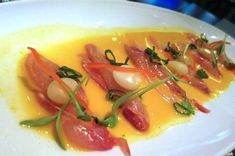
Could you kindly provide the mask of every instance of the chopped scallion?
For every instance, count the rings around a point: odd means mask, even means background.
[[[103,126],[112,128],[116,126],[118,121],[117,116],[113,114],[107,117],[103,120],[96,117],[94,117],[96,123]]]
[[[175,109],[179,114],[186,115],[188,116],[192,114],[193,114],[194,116],[195,112],[191,104],[188,100],[184,100],[180,103],[176,102],[173,104]]]
[[[112,111],[114,112],[120,105],[128,99],[135,96],[139,96],[142,95],[152,89],[164,83],[172,77],[167,77],[167,78],[160,80],[158,80],[152,83],[147,86],[134,91],[128,93],[122,96],[117,100],[115,102],[112,107]]]
[[[58,71],[55,73],[61,78],[71,78],[75,80],[79,80],[77,79],[82,77],[81,73],[80,73],[77,71],[73,69],[66,66],[61,66],[63,67],[60,67]]]
[[[205,33],[201,33],[200,35],[200,39],[206,43],[208,43],[208,40]]]
[[[168,42],[166,48],[164,49],[165,51],[170,53],[175,60],[179,55],[180,57],[180,52],[176,50],[170,46],[170,42]]]
[[[52,115],[54,116],[43,117],[38,119],[30,120],[25,120],[20,122],[20,125],[24,125],[32,127],[34,127],[46,125],[53,121],[57,118],[57,115]]]
[[[157,53],[155,51],[155,47],[152,48],[152,49],[148,47],[143,51],[150,56],[149,57],[150,62],[155,63],[160,65],[165,64],[169,63],[168,62],[168,60],[167,59],[163,59],[159,57]]]
[[[198,69],[196,72],[197,76],[201,79],[207,79],[208,78],[208,74],[202,69]]]
[[[105,52],[105,57],[109,62],[110,64],[118,66],[127,65],[128,63],[129,57],[126,58],[124,62],[125,63],[118,63],[116,60],[115,56],[111,50],[110,49],[106,49]]]

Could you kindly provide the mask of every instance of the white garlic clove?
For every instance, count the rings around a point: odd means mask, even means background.
[[[49,99],[59,105],[62,105],[68,102],[69,98],[69,95],[68,94],[58,82],[54,80],[55,81],[52,81],[49,85],[47,89],[47,95]],[[77,82],[74,80],[70,78],[62,78],[62,79],[67,86],[73,91],[74,91],[77,85]]]
[[[167,65],[168,68],[174,73],[178,75],[182,75],[180,76],[188,74],[188,69],[187,65],[181,62],[177,61],[169,61]]]
[[[118,84],[125,89],[130,90],[134,90],[138,88],[141,84],[142,80],[140,73],[134,72],[136,73],[131,72],[127,72],[113,71],[113,75],[114,79],[117,83]],[[126,67],[130,68],[131,67],[127,65],[123,65],[122,67]]]

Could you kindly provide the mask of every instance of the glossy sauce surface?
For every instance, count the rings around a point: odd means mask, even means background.
[[[124,44],[133,45],[145,50],[146,46],[153,46],[148,37],[153,37],[165,45],[170,41],[171,43],[178,42],[188,42],[183,32],[172,30],[163,32],[159,30],[154,31],[150,30],[138,29],[134,31],[130,29],[123,29],[119,32],[115,28],[113,32],[109,30],[111,34],[99,35],[93,35],[83,38],[76,39],[76,38],[61,43],[57,43],[49,46],[35,47],[42,55],[60,66],[65,65],[75,69],[85,75],[86,73],[81,66],[81,59],[85,52],[84,44],[91,43],[97,46],[99,50],[103,51],[106,49],[111,49],[119,62],[123,62],[127,56],[124,48]],[[141,133],[134,129],[129,123],[125,121],[124,117],[119,112],[119,121],[117,126],[109,131],[116,136],[127,138],[129,142],[130,142],[155,136],[170,126],[178,124],[186,121],[190,121],[192,117],[187,117],[177,114],[172,105],[163,99],[159,93],[155,90],[152,90],[145,94],[142,99],[150,118],[150,128],[148,132]],[[181,83],[180,84],[186,91],[188,97],[196,99],[200,102],[204,103],[216,97],[225,90],[234,79],[234,75],[225,69],[220,67],[223,77],[219,80],[217,80],[210,76],[210,77],[206,82],[211,90],[212,92],[210,96],[206,95],[200,91],[188,85]],[[94,81],[90,79],[86,87],[84,87],[87,96],[89,100],[89,108],[94,115],[102,118],[111,111],[112,102],[108,101],[106,98],[106,94]],[[18,86],[20,93],[21,100],[19,103],[26,113],[24,118],[31,119],[48,115],[46,111],[42,109],[35,99],[32,91],[30,91],[27,85],[20,79],[18,82]],[[34,128],[41,134],[45,134],[50,138],[54,136],[54,130],[53,126],[49,125],[44,127]],[[31,85],[24,68],[24,58],[19,62],[18,74]],[[170,91],[163,85],[157,88],[161,92],[171,95]],[[145,80],[141,86],[145,86],[148,84]],[[15,107],[19,107],[19,105],[15,103]]]

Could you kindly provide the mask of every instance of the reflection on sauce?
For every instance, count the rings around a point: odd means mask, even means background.
[[[166,45],[169,40],[171,43],[178,42],[187,42],[186,38],[181,31],[175,31],[175,29],[164,31],[160,29],[139,29],[134,30],[128,29],[108,29],[107,33],[93,35],[90,33],[87,37],[77,38],[73,36],[66,41],[45,45],[47,46],[34,47],[50,60],[61,66],[64,65],[79,70],[84,76],[86,74],[82,67],[80,61],[82,56],[85,51],[84,45],[88,43],[95,44],[100,50],[111,49],[119,61],[122,62],[126,57],[124,46],[126,44],[133,44],[143,49],[147,46],[152,46],[148,39],[150,36],[155,38]],[[165,129],[170,126],[191,120],[191,117],[185,117],[176,113],[172,105],[168,103],[154,90],[152,90],[144,95],[142,99],[145,106],[149,114],[150,120],[150,130],[147,132],[141,133],[134,129],[124,118],[120,113],[118,126],[109,131],[116,136],[128,138],[127,139],[132,142],[141,139],[143,139],[155,136],[160,133]],[[14,108],[18,108],[24,110],[26,115],[19,118],[26,119],[33,119],[48,115],[47,112],[40,107],[34,97],[33,92],[29,90],[29,89],[22,80],[23,79],[27,79],[23,63],[24,63],[24,59],[22,59],[19,64],[18,69],[18,75],[23,78],[18,80],[19,93],[20,101],[11,106]],[[187,91],[187,97],[196,99],[200,102],[204,103],[213,98],[215,98],[229,86],[230,82],[234,80],[234,75],[228,71],[221,67],[220,69],[223,76],[220,80],[214,80],[211,76],[206,82],[213,93],[209,96],[186,84],[180,83],[180,86]],[[84,88],[89,100],[89,108],[94,115],[103,118],[111,109],[112,103],[106,100],[106,93],[92,80],[90,80],[87,86]],[[39,133],[49,137],[53,137],[54,131],[53,126],[49,125],[38,128],[35,128]],[[72,34],[73,29],[65,29]],[[101,30],[97,29],[96,31],[105,31],[106,29],[102,28]],[[147,81],[141,85],[143,86],[147,85]],[[49,32],[52,28],[48,29],[44,28]],[[159,87],[160,91],[164,87]],[[38,28],[33,31],[39,30]]]

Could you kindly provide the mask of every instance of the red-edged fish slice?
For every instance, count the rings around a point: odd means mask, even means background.
[[[193,73],[197,72],[196,71],[196,67],[194,62],[192,61],[189,62],[191,63],[187,65],[187,66],[190,71],[188,74],[183,76],[184,79],[191,85],[200,90],[206,94],[210,94],[210,90],[205,82],[197,77]],[[154,38],[152,37],[150,37],[150,41],[155,45],[156,45],[157,49],[160,49],[157,51],[162,51],[165,57],[170,60],[173,60],[173,56],[169,53],[164,51],[164,46]],[[174,45],[174,43],[170,46],[173,48],[177,50],[178,51],[184,51],[185,45],[182,44],[182,43],[179,45],[175,43]],[[188,35],[190,35],[189,33]]]
[[[212,74],[214,76],[218,78],[222,77],[221,76],[221,74],[219,70],[218,71],[218,67],[214,67],[212,63],[213,62],[209,60],[200,55],[199,53],[193,50],[192,50],[188,52],[188,55],[198,64],[208,72]]]
[[[154,64],[150,62],[148,57],[143,51],[136,47],[132,46],[127,46],[126,44],[125,49],[126,47],[126,51],[129,57],[132,61],[138,68],[142,68],[147,70],[151,70],[152,72],[156,73],[156,74],[159,79],[163,79],[169,76],[166,70],[161,66],[157,64]],[[182,88],[178,86],[178,84],[171,80],[168,80],[166,83],[166,84],[170,89],[171,91],[179,96],[184,98],[186,97],[186,93],[185,92]]]
[[[234,75],[235,73],[235,63],[230,59],[223,53],[221,53],[219,57],[219,62],[224,65],[226,69],[230,70]]]
[[[96,124],[94,121],[88,122],[76,119],[65,114],[63,114],[62,117],[62,126],[64,134],[69,141],[72,145],[77,146],[86,150],[97,151],[104,151],[112,149],[116,145],[120,147],[123,152],[125,156],[131,156],[130,152],[129,147],[126,140],[122,138],[117,138],[111,135],[107,129],[102,126]],[[74,113],[74,109],[73,105],[70,105],[65,111],[67,112]]]
[[[111,149],[115,146],[120,146],[125,156],[131,156],[130,152],[129,147],[125,139],[113,137],[106,128],[98,125],[94,121],[86,122],[76,118],[75,111],[75,107],[70,102],[69,106],[62,115],[62,125],[63,133],[67,138],[68,141],[77,146],[85,149],[94,151],[95,150],[103,151]],[[52,80],[50,76],[42,70],[36,62],[31,54],[29,54],[25,61],[26,70],[33,83],[37,86],[40,91],[35,93],[36,97],[39,99],[39,103],[44,103],[42,104],[46,109],[46,110],[54,113],[60,109],[59,107],[48,99],[46,95],[46,91],[48,86]],[[77,100],[85,107],[88,102],[85,93],[82,88],[76,93]],[[58,70],[58,66],[45,58],[41,57],[43,63],[53,71],[55,72]]]
[[[92,63],[109,63],[101,52],[99,52],[95,46],[91,44],[87,44],[86,47],[87,52],[87,56],[83,59],[82,63],[85,70],[88,72],[92,79],[93,79],[106,91],[113,89],[123,90],[122,91],[126,92],[128,91],[124,89],[117,84],[114,79],[111,71],[107,69],[91,69],[87,67],[87,64]],[[122,112],[125,117],[129,122],[131,124],[137,129],[141,131],[147,131],[149,128],[149,121],[148,116],[144,107],[144,106],[139,98],[135,98],[124,102],[124,107]]]
[[[229,70],[235,74],[235,64],[232,60],[227,57],[224,51],[220,53],[219,56],[219,60],[218,58],[219,63],[223,64],[225,67],[225,68]],[[211,50],[216,50],[218,54],[219,49],[224,43],[224,41],[214,41],[216,42],[211,42],[209,45],[209,46]],[[225,42],[225,44],[230,44],[230,42]]]
[[[199,78],[194,75],[188,74],[189,75],[184,75],[184,77],[189,84],[200,90],[204,93],[206,94],[210,94],[210,90],[205,82]]]
[[[51,101],[47,98],[47,88],[49,85],[53,80],[49,75],[45,73],[35,61],[32,54],[30,54],[26,57],[25,64],[26,70],[28,75],[37,87],[40,92],[39,91],[37,95],[36,93],[37,100],[38,99],[40,104],[50,112],[50,111],[56,111],[56,108],[53,110],[53,105],[56,106],[56,104]],[[88,101],[83,89],[81,89],[83,88],[79,89],[77,93],[75,94],[77,98],[84,107],[87,107]],[[44,63],[48,65],[48,67],[56,73],[59,68],[59,66],[54,63],[43,57],[41,57]],[[48,105],[48,109],[46,108]]]
[[[205,107],[194,99],[190,99],[190,102],[200,111],[204,113],[208,113],[211,111]]]
[[[46,93],[47,92],[47,88],[49,85],[53,80],[49,75],[45,74],[45,72],[41,70],[39,66],[35,61],[32,54],[30,54],[26,57],[25,64],[26,70],[28,74],[28,76],[32,79],[34,83],[42,93]],[[45,62],[52,70],[56,72],[59,68],[59,66],[50,61],[45,58],[42,57],[43,62]]]
[[[209,45],[209,49],[213,50],[217,50],[219,47],[225,43],[225,44],[229,45],[232,43],[225,41],[225,42],[221,40],[217,41],[215,41],[208,44]]]
[[[191,33],[185,33],[188,38],[189,39],[190,39],[192,43],[194,43],[198,46],[204,48],[206,48],[212,51],[214,50],[218,51],[222,44],[230,44],[230,42],[225,42],[221,40],[220,41],[216,41],[209,43],[203,43],[203,46],[197,43],[197,41],[200,39],[195,34]],[[219,60],[218,58],[219,63],[225,66],[225,68],[226,68],[231,71],[235,74],[235,64],[222,52],[219,56]],[[207,60],[203,66],[208,68],[206,70],[216,77],[220,77],[221,75],[218,69],[217,68],[213,69]],[[194,57],[197,61],[199,65],[200,64],[203,68],[202,64],[203,64],[204,59],[209,59],[201,55],[198,56],[194,55]],[[231,62],[228,64],[226,64],[226,62]],[[210,58],[209,61],[211,62]]]
[[[129,57],[137,67],[142,68],[146,68],[150,69],[157,74],[157,75],[160,79],[165,78],[167,73],[163,70],[165,69],[160,66],[161,68],[158,66],[154,64],[150,63],[148,58],[143,51],[136,47],[126,45],[126,50]],[[183,99],[187,99],[193,102],[194,102],[195,106],[199,106],[198,107],[200,106],[196,104],[200,104],[195,100],[194,100],[187,98],[185,91],[181,88],[174,82],[173,81],[169,81],[167,84],[167,85],[171,90],[174,93],[178,94]],[[199,110],[203,112],[205,110],[200,109],[201,107],[197,110]],[[206,90],[208,89],[204,89]],[[206,92],[208,91],[204,91]]]

